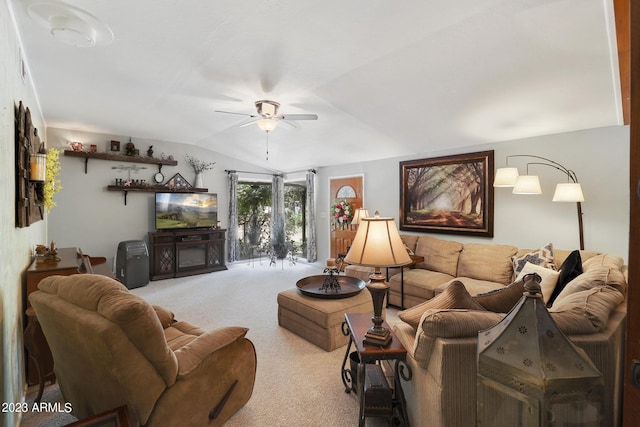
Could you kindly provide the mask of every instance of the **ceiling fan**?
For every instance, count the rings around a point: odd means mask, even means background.
[[[257,110],[257,114],[252,114],[215,110],[215,112],[247,116],[254,119],[246,123],[243,123],[240,127],[248,126],[254,123],[262,130],[268,133],[276,128],[280,122],[282,122],[293,127],[298,127],[297,124],[292,123],[289,121],[308,120],[317,120],[318,116],[315,114],[278,114],[280,103],[270,100],[259,100],[254,103]]]

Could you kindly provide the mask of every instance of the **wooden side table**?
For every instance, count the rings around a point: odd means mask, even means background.
[[[393,389],[393,410],[389,417],[396,422],[394,425],[409,426],[409,421],[406,409],[406,403],[400,380],[410,381],[412,377],[411,368],[405,363],[407,351],[396,336],[391,331],[392,341],[385,347],[364,344],[363,340],[366,332],[372,326],[371,313],[346,313],[344,323],[342,324],[343,334],[348,335],[350,339],[343,361],[341,374],[346,393],[355,392],[360,396],[359,427],[365,427],[365,417],[370,416],[365,409],[365,372],[367,363],[379,363],[384,360],[392,361],[394,382]],[[346,365],[353,344],[359,357],[359,362],[356,375],[355,387],[351,371]],[[390,329],[388,324],[384,322],[383,327]]]
[[[66,427],[131,427],[131,423],[126,404],[125,406],[118,407],[79,421],[66,425]]]
[[[29,360],[32,362],[39,387],[38,393],[34,403],[40,404],[45,384],[48,381],[55,382],[56,378],[53,369],[53,360],[45,337],[43,333],[34,309],[30,306],[25,313],[27,317],[27,326],[24,332],[24,344],[27,351]]]
[[[422,256],[414,255],[410,255],[411,259],[411,263],[406,265],[405,266],[401,268],[401,305],[400,307],[403,311],[404,309],[404,267],[411,267],[421,262],[424,262],[424,257]]]

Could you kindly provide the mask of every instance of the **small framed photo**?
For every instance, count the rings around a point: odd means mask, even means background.
[[[120,150],[120,141],[111,140],[110,143],[110,150],[113,151],[119,152]]]

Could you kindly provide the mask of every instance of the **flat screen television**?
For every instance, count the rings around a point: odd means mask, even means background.
[[[205,228],[215,227],[217,223],[217,194],[213,193],[187,193],[167,192],[167,193],[155,193],[155,227],[158,230]]]

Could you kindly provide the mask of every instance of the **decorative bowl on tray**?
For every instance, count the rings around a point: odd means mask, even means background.
[[[351,297],[359,293],[366,285],[364,281],[355,277],[334,275],[316,275],[306,277],[297,281],[296,286],[303,294],[311,297],[329,299],[338,299]],[[326,282],[330,277],[337,281],[338,287],[330,287],[326,286]]]

